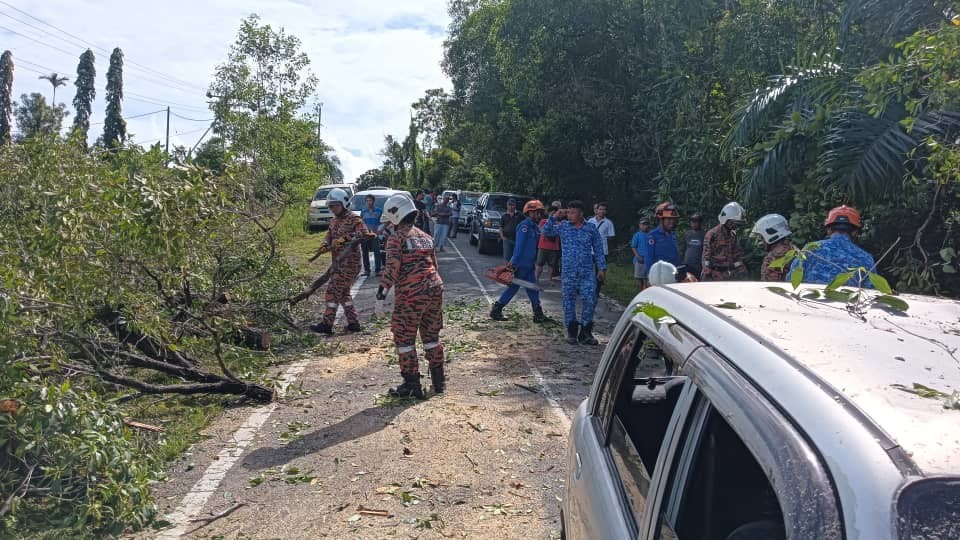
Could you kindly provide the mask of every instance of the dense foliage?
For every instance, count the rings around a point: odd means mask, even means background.
[[[570,199],[617,201],[610,208],[622,234],[628,233],[638,211],[649,212],[659,200],[671,199],[686,213],[703,212],[710,220],[728,200],[742,200],[754,218],[773,211],[790,217],[798,243],[820,237],[825,210],[844,202],[862,208],[867,224],[861,241],[882,260],[880,268],[901,290],[960,294],[951,256],[958,247],[951,233],[958,220],[958,187],[952,167],[960,105],[950,82],[955,67],[956,2],[925,0],[743,0],[735,3],[710,0],[452,0],[443,67],[454,84],[450,96],[433,89],[414,105],[415,121],[405,141],[387,138],[380,176],[407,187],[442,186],[492,188]]]
[[[0,146],[10,143],[13,119],[12,87],[13,79],[13,70],[14,68],[11,51],[7,50],[0,55]]]
[[[95,64],[95,54],[88,48],[80,57],[77,69],[77,76],[75,80],[76,92],[73,102],[75,111],[73,128],[79,135],[80,139],[85,143],[90,125],[90,117],[92,113],[92,106],[96,95],[95,82],[96,69]]]
[[[104,121],[104,129],[102,137],[102,144],[107,148],[112,148],[126,141],[126,122],[123,118],[122,113],[123,87],[123,51],[119,48],[115,48],[111,53],[109,66],[107,74],[106,97],[106,113]]]

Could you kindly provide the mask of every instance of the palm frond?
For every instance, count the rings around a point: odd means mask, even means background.
[[[913,121],[909,131],[910,135],[919,142],[928,137],[934,137],[950,144],[958,144],[957,138],[960,137],[960,111],[943,111],[929,111],[922,114]]]
[[[950,0],[846,0],[840,17],[839,32],[839,42],[842,49],[852,48],[855,36],[868,41],[872,45],[879,45],[883,47],[889,47],[923,27],[935,24],[945,19],[951,6]]]
[[[749,204],[757,200],[761,195],[782,189],[789,183],[790,179],[800,171],[807,156],[807,152],[810,147],[810,139],[803,135],[795,135],[779,142],[771,149],[765,153],[759,164],[745,172],[747,179],[741,189],[741,194],[745,202]]]
[[[879,198],[900,187],[907,172],[905,164],[909,154],[917,147],[918,141],[910,136],[900,122],[902,118],[898,113],[876,117],[859,108],[849,108],[836,115],[821,143],[823,149],[816,173],[817,178],[823,185],[833,187],[849,194],[857,200],[867,200]]]
[[[751,99],[734,114],[734,127],[728,134],[724,143],[725,149],[748,146],[758,139],[774,125],[781,123],[784,112],[798,102],[821,103],[847,90],[841,66],[830,61],[826,61],[818,65],[800,70],[795,75],[782,75],[771,78],[767,87],[756,91]]]

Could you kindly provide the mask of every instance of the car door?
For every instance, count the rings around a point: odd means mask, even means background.
[[[690,378],[691,408],[683,427],[675,426],[674,437],[658,463],[648,506],[639,536],[643,539],[743,540],[748,539],[778,540],[783,539],[842,539],[844,535],[837,497],[821,456],[808,443],[803,435],[780,412],[775,405],[724,359],[710,349],[702,348],[694,352],[680,370]]]
[[[619,333],[619,338],[608,347],[609,361],[603,363],[596,379],[590,402],[582,405],[574,422],[572,437],[573,458],[570,463],[574,470],[569,476],[564,521],[566,537],[571,539],[602,538],[636,538],[644,516],[652,469],[657,460],[663,441],[671,431],[671,422],[681,422],[690,401],[684,394],[686,377],[668,376],[668,366],[681,363],[683,357],[665,358],[673,353],[662,350],[635,321],[630,321]]]

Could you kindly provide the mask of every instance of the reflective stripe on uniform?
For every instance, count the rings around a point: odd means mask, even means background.
[[[439,347],[440,345],[439,341],[436,342],[424,343],[424,349],[427,350],[433,349]]]
[[[348,306],[352,306],[354,305],[352,301],[345,301],[347,302],[343,302],[343,304],[345,307]]]
[[[413,352],[416,350],[416,346],[398,346],[397,349],[398,354],[404,354],[408,353]]]
[[[332,308],[336,308],[338,305],[338,303],[334,302],[328,302],[327,301],[326,306]]]

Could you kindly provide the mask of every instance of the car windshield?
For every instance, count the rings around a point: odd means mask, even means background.
[[[314,199],[315,200],[325,200],[330,192],[330,188],[325,188],[321,189],[318,189],[315,194]]]
[[[903,540],[934,538],[960,538],[960,478],[936,478],[913,482],[900,493],[897,503],[899,538]]]
[[[517,208],[519,209],[530,199],[525,197],[494,196],[491,196],[487,205],[487,209],[500,212],[505,212],[507,208],[507,201],[511,198],[515,199],[517,203]]]
[[[366,194],[361,195],[357,194],[351,200],[350,207],[352,210],[359,211],[366,207]],[[374,195],[375,201],[374,206],[377,208],[382,208],[389,197],[385,195]]]
[[[480,195],[479,193],[472,193],[462,192],[460,198],[461,204],[475,206],[478,199]]]

